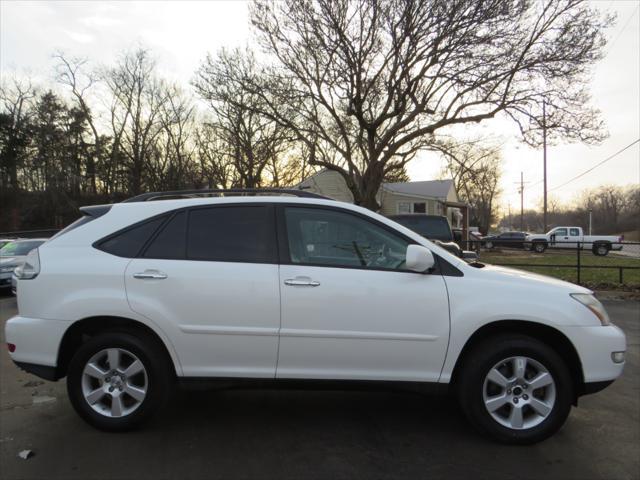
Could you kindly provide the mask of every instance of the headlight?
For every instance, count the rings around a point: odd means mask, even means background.
[[[570,294],[572,298],[573,298],[582,304],[594,313],[598,318],[603,326],[611,325],[610,319],[604,307],[599,300],[598,300],[591,294],[578,293]]]
[[[15,265],[11,266],[0,267],[0,273],[6,273],[13,272],[16,267]]]

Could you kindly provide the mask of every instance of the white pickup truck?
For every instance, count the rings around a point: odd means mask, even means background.
[[[622,250],[622,245],[623,237],[619,236],[584,235],[582,227],[570,226],[560,226],[554,228],[545,234],[531,234],[526,236],[524,244],[525,249],[529,249],[537,253],[542,253],[548,248],[562,248],[567,249],[586,248],[590,248],[595,256],[606,256],[610,250]]]

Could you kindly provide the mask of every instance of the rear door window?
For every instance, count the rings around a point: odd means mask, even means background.
[[[187,258],[191,260],[198,260],[228,262],[267,263],[277,263],[277,256],[273,208],[267,205],[243,206],[223,206],[193,209],[189,212],[187,243]]]

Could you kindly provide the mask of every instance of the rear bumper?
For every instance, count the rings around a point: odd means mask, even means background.
[[[14,361],[15,364],[21,369],[28,373],[34,374],[35,375],[46,380],[55,381],[59,379],[57,372],[56,367],[39,365],[35,364]]]
[[[10,353],[10,357],[17,364],[31,365],[56,368],[59,347],[65,332],[72,322],[47,319],[39,319],[19,316],[15,316],[7,321],[5,327],[5,334],[6,342],[15,345],[15,351]],[[25,366],[25,370],[30,371]]]

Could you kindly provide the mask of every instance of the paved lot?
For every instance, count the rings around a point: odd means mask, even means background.
[[[163,412],[143,430],[125,434],[105,434],[92,429],[77,417],[66,398],[64,382],[38,384],[40,380],[13,367],[5,350],[0,355],[0,479],[46,478],[108,479],[219,478],[370,478],[567,479],[640,479],[640,303],[631,301],[610,301],[606,304],[613,319],[627,332],[629,344],[628,361],[623,377],[606,391],[582,399],[562,431],[550,440],[532,447],[506,447],[488,442],[473,432],[453,405],[445,398],[386,392],[235,391],[179,392]],[[15,311],[15,300],[0,297],[0,327]],[[26,461],[17,457],[22,449],[32,449],[36,455]]]

